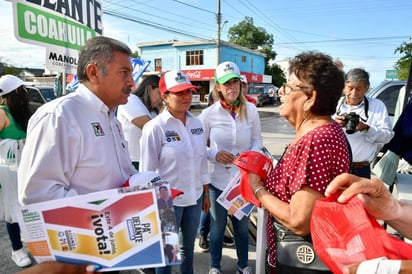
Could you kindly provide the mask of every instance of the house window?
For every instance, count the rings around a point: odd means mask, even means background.
[[[155,71],[162,71],[162,59],[158,58],[160,59],[154,59],[155,65]]]
[[[203,59],[204,53],[203,55],[203,50],[197,50],[193,51],[187,51],[186,54],[186,64],[187,66],[198,65],[203,65],[204,63]]]

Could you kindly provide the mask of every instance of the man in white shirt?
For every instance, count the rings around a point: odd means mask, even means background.
[[[364,70],[359,68],[355,68],[346,73],[345,80],[344,96],[338,103],[335,119],[344,129],[347,138],[351,147],[352,157],[351,173],[361,177],[370,178],[371,171],[370,164],[375,158],[381,147],[390,141],[394,134],[389,116],[385,105],[381,100],[365,96],[370,87],[369,78],[369,74]]]
[[[121,125],[114,115],[118,105],[126,103],[133,86],[132,67],[130,59],[131,51],[126,45],[116,40],[105,37],[95,37],[86,42],[79,54],[77,75],[81,84],[75,92],[46,104],[37,110],[29,122],[25,147],[22,154],[21,164],[18,173],[19,201],[23,204],[28,204],[82,194],[116,188],[120,187],[129,176],[137,172],[133,166],[129,156]]]

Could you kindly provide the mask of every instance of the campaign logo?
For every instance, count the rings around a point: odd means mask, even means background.
[[[105,134],[102,127],[99,122],[94,122],[96,123],[91,123],[92,126],[95,134],[97,136],[104,136]]]
[[[229,63],[227,64],[226,65],[224,69],[224,72],[227,73],[236,73],[235,70],[235,68]]]
[[[165,135],[166,141],[170,143],[171,142],[180,141],[181,139],[181,138],[176,131],[166,131]]]
[[[175,81],[178,83],[183,83],[188,82],[187,78],[180,72],[177,72],[177,77],[175,77]]]
[[[191,131],[192,135],[202,135],[204,132],[202,127],[198,128],[191,129]]]

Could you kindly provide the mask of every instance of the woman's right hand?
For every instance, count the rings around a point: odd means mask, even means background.
[[[222,150],[217,153],[215,158],[217,162],[218,162],[224,165],[232,164],[235,158],[233,154],[229,152]]]
[[[264,187],[264,181],[256,174],[252,172],[249,172],[249,181],[252,192],[253,193],[255,193],[256,189],[259,188]]]

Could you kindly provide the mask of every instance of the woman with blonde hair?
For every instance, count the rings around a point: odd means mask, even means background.
[[[230,181],[233,176],[231,170],[233,161],[236,155],[247,150],[260,150],[262,146],[261,126],[258,112],[255,106],[247,101],[241,90],[241,78],[240,71],[237,65],[231,62],[223,62],[216,67],[215,74],[215,94],[219,101],[202,111],[199,118],[202,122],[208,147],[207,151],[209,163],[209,171],[211,178],[209,189],[211,206],[210,252],[211,258],[210,274],[221,274],[221,263],[223,242],[228,213],[226,209],[218,203],[217,199]],[[249,220],[246,216],[239,220],[233,216],[229,216],[233,224],[236,249],[238,258],[237,273],[249,274],[253,271],[248,265],[248,241],[249,235],[248,228]]]

